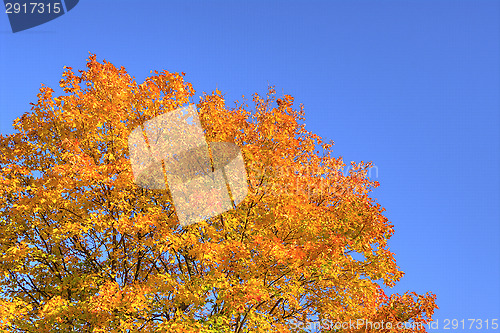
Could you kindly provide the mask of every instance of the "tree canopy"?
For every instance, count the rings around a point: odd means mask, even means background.
[[[241,149],[247,173],[248,194],[236,208],[195,224],[181,226],[178,220],[170,191],[144,188],[134,182],[127,139],[132,130],[150,119],[192,103],[195,92],[191,84],[184,81],[184,73],[154,72],[140,84],[124,70],[90,55],[86,69],[76,72],[66,66],[60,85],[64,92],[55,97],[55,90],[43,85],[31,110],[14,121],[14,134],[0,136],[0,329],[12,332],[298,332],[315,322],[322,331],[362,332],[425,332],[425,326],[436,308],[434,294],[419,295],[413,292],[387,296],[381,286],[392,287],[403,275],[387,243],[395,229],[383,214],[384,210],[369,194],[379,184],[369,178],[368,171],[372,164],[367,162],[352,163],[347,174],[342,157],[333,157],[332,144],[306,130],[304,106],[294,106],[294,98],[288,95],[277,98],[273,87],[264,97],[254,93],[251,107],[244,101],[228,107],[221,91],[205,94],[195,103],[207,142],[232,142]],[[340,327],[333,324],[358,320],[385,324],[381,327]],[[402,322],[414,323],[400,328]]]

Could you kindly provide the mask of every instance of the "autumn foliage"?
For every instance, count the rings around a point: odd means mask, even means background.
[[[424,332],[426,327],[396,328],[399,322],[426,323],[436,308],[434,294],[419,295],[409,292],[403,295],[386,296],[381,286],[393,286],[403,275],[389,249],[388,240],[395,230],[383,214],[384,209],[370,197],[370,191],[379,184],[367,176],[371,163],[353,163],[347,174],[342,159],[332,156],[332,144],[305,130],[303,106],[295,107],[293,97],[286,95],[277,99],[272,87],[266,96],[254,95],[252,109],[244,101],[229,109],[220,91],[204,95],[196,104],[208,142],[233,142],[241,148],[247,170],[249,194],[237,208],[202,222],[183,227],[179,225],[169,191],[144,189],[134,183],[128,152],[127,139],[130,132],[145,121],[193,102],[194,88],[184,80],[184,74],[156,72],[139,84],[124,70],[90,55],[86,70],[76,73],[67,67],[59,84],[65,92],[58,97],[50,87],[42,86],[32,110],[14,121],[14,134],[0,136],[0,331],[19,332],[299,332],[305,323],[321,320],[333,323],[361,319],[394,324],[392,329],[372,330],[379,332]],[[370,332],[371,328],[339,329],[346,332]],[[323,331],[336,331],[333,327],[317,326]]]

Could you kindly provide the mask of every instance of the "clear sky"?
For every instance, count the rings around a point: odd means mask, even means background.
[[[373,161],[375,165],[371,176],[382,184],[372,195],[387,209],[386,215],[395,226],[396,233],[389,243],[399,265],[406,274],[392,291],[401,293],[407,290],[436,293],[439,308],[435,316],[443,329],[444,319],[500,319],[500,65],[500,1],[463,1],[430,0],[414,1],[220,1],[110,1],[82,0],[70,12],[43,25],[16,33],[11,32],[7,15],[0,13],[0,133],[12,133],[11,121],[30,109],[29,102],[34,102],[41,83],[57,89],[64,65],[83,70],[90,52],[126,69],[141,82],[153,70],[184,72],[199,96],[216,88],[225,93],[228,103],[256,92],[265,93],[269,84],[276,85],[277,94],[288,93],[305,106],[307,129],[335,142],[335,153],[348,161]]]

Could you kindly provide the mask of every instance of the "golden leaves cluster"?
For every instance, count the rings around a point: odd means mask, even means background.
[[[286,95],[278,99],[272,87],[266,96],[253,95],[253,109],[244,102],[228,109],[219,90],[203,96],[197,106],[207,141],[235,142],[242,150],[248,175],[249,194],[237,208],[186,228],[179,225],[169,191],[142,189],[134,183],[126,140],[131,131],[146,121],[187,104],[195,94],[191,84],[184,81],[184,74],[156,72],[139,84],[126,71],[90,55],[86,69],[76,72],[67,67],[59,84],[63,93],[55,98],[53,89],[43,85],[32,110],[14,121],[15,134],[0,137],[0,324],[3,331],[52,332],[66,331],[105,332],[293,332],[292,320],[327,318],[343,321],[355,318],[424,321],[431,317],[435,307],[434,296],[410,294],[386,296],[380,285],[392,286],[403,276],[386,242],[395,231],[383,213],[384,209],[368,194],[378,184],[367,176],[371,163],[353,163],[349,174],[343,172],[345,165],[340,157],[333,157],[332,142],[324,143],[320,137],[306,130],[304,106],[295,109],[293,97]]]

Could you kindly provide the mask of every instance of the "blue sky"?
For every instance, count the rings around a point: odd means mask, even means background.
[[[436,293],[438,307],[435,317],[443,328],[444,319],[500,319],[500,65],[500,2],[496,1],[311,1],[108,1],[82,0],[71,12],[40,26],[16,33],[11,32],[7,15],[0,17],[0,133],[12,133],[11,121],[29,109],[41,83],[57,89],[64,65],[82,70],[90,52],[128,70],[140,82],[153,70],[184,72],[199,96],[216,88],[225,93],[228,103],[256,92],[265,93],[269,84],[276,85],[277,94],[288,93],[305,106],[307,129],[335,142],[334,152],[348,161],[373,161],[378,172],[371,175],[382,184],[373,194],[387,210],[386,215],[395,226],[396,233],[389,243],[399,265],[406,274],[393,291],[401,293],[407,290]]]

